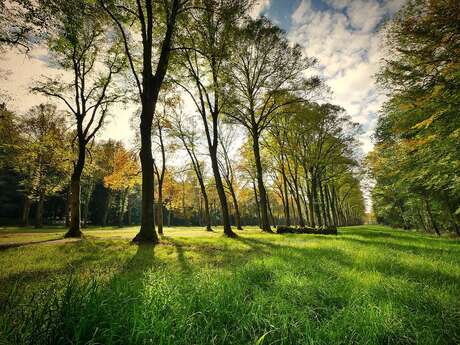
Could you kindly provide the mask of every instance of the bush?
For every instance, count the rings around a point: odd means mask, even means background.
[[[288,233],[297,234],[310,234],[331,235],[337,235],[337,228],[334,226],[324,226],[320,228],[305,227],[301,227],[297,228],[288,226],[277,226],[276,230],[278,234],[284,234]]]

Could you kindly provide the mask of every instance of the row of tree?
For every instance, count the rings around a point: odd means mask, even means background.
[[[376,145],[374,151],[369,154],[368,160],[370,172],[376,183],[372,193],[374,209],[378,222],[404,228],[417,228],[440,234],[443,230],[460,233],[460,88],[460,2],[456,1],[409,1],[387,28],[386,41],[390,58],[386,60],[378,79],[390,95],[382,110],[375,133]]]
[[[213,180],[212,185],[218,197],[220,208],[220,218],[226,235],[232,237],[229,195],[235,210],[237,227],[242,227],[236,192],[242,186],[241,175],[232,160],[224,126],[230,134],[237,126],[244,129],[245,153],[238,162],[244,167],[253,185],[255,206],[261,229],[270,233],[275,217],[277,196],[283,205],[283,221],[314,226],[360,223],[364,211],[363,201],[359,186],[354,136],[358,128],[343,113],[341,108],[328,104],[320,105],[314,102],[314,97],[325,94],[324,85],[318,77],[305,77],[316,61],[304,56],[300,47],[289,42],[284,32],[266,18],[254,20],[248,16],[252,2],[245,0],[174,0],[155,2],[150,0],[120,3],[108,0],[90,1],[12,1],[24,11],[10,11],[16,16],[32,14],[33,21],[25,19],[11,22],[23,26],[13,27],[2,40],[14,44],[30,44],[32,35],[38,41],[42,36],[48,46],[51,63],[66,72],[64,76],[44,78],[33,87],[33,91],[62,101],[70,114],[72,129],[68,142],[72,146],[70,182],[70,224],[67,236],[80,236],[82,188],[82,179],[95,138],[114,103],[135,102],[141,107],[136,122],[139,127],[136,149],[140,151],[141,207],[141,230],[134,240],[156,242],[155,219],[161,234],[163,222],[163,207],[153,207],[165,204],[164,187],[171,155],[167,142],[173,137],[181,143],[190,159],[204,201],[207,229],[211,227],[208,174],[202,161],[204,146]],[[115,178],[105,183],[122,189],[129,188],[130,182],[121,183]],[[194,109],[185,115],[183,98],[188,98]],[[195,112],[199,121],[190,121]]]
[[[278,118],[263,139],[261,155],[266,177],[270,223],[304,226],[354,224],[362,221],[363,203],[359,184],[352,171],[357,165],[350,152],[334,151],[332,137],[317,136],[325,142],[315,143],[298,124],[311,122],[309,131],[320,130],[319,124],[331,115],[343,127],[349,120],[345,117],[338,117],[336,112],[330,113],[308,110],[303,105],[300,122],[287,123],[288,117]],[[70,143],[75,133],[69,125],[64,113],[58,111],[54,105],[47,104],[34,107],[21,116],[2,108],[0,126],[2,164],[0,178],[2,186],[2,222],[19,222],[25,226],[29,224],[30,212],[34,215],[36,228],[42,227],[44,218],[48,224],[69,224],[70,179],[74,154]],[[158,156],[155,160],[156,204],[158,232],[162,232],[163,223],[170,225],[199,225],[211,230],[212,226],[222,222],[218,195],[206,164],[206,155],[202,153],[204,146],[193,118],[173,112],[171,116],[162,115],[157,118],[153,141]],[[89,157],[82,175],[82,225],[127,225],[138,224],[140,219],[140,168],[135,149],[126,149],[121,142],[109,141],[93,142],[88,151]],[[244,225],[261,224],[260,204],[254,160],[249,141],[242,136],[239,140],[233,125],[223,124],[219,127],[220,144],[218,158],[227,198],[231,200],[229,208],[231,223],[241,230]],[[326,162],[327,154],[341,155],[322,165],[335,170],[335,175],[322,175],[316,181],[308,177],[310,173],[299,151],[288,150],[289,141],[319,147],[324,146],[326,155],[319,161]],[[321,126],[322,130],[335,131],[331,126]],[[310,190],[317,190],[315,203]],[[174,158],[167,162],[166,156]]]

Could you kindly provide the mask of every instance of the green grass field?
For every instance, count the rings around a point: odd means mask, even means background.
[[[252,227],[240,232],[238,239],[225,239],[220,231],[211,234],[197,228],[166,228],[161,244],[154,247],[129,244],[138,228],[108,229],[95,228],[87,230],[85,240],[70,243],[49,241],[63,236],[63,229],[55,228],[40,230],[13,228],[0,228],[0,244],[17,242],[48,241],[42,243],[0,250],[0,344],[337,344],[460,344],[460,241],[376,226],[340,228],[338,236],[302,235],[268,235]]]

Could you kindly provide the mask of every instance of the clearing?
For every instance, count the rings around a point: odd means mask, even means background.
[[[252,227],[238,233],[238,239],[225,239],[220,231],[208,233],[199,228],[166,228],[162,243],[156,247],[131,245],[129,241],[139,228],[93,228],[86,230],[86,240],[68,243],[48,241],[63,237],[63,228],[48,228],[41,230],[14,228],[0,228],[0,244],[41,241],[47,242],[0,250],[0,344],[69,344],[320,344],[460,344],[460,241],[378,226],[339,228],[339,236],[303,235],[270,235]]]

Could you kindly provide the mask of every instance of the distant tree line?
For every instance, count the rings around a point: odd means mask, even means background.
[[[38,43],[47,43],[50,64],[66,72],[60,77],[44,76],[30,89],[64,106],[65,113],[58,112],[52,104],[35,106],[25,116],[13,114],[3,107],[2,127],[8,137],[10,127],[17,131],[16,137],[4,141],[4,154],[8,156],[0,178],[11,181],[11,199],[4,204],[18,204],[20,191],[23,223],[32,208],[38,227],[44,219],[65,221],[69,228],[66,237],[81,237],[81,226],[89,224],[128,224],[140,222],[141,228],[134,240],[138,242],[157,242],[165,224],[199,224],[211,230],[213,225],[221,223],[227,236],[234,237],[233,224],[239,229],[248,224],[258,224],[264,232],[272,232],[272,226],[279,224],[319,226],[360,224],[364,214],[364,202],[360,186],[362,175],[356,138],[359,128],[338,105],[317,102],[318,97],[327,96],[328,91],[321,79],[311,73],[317,60],[303,55],[301,47],[288,41],[285,33],[267,18],[252,19],[248,14],[254,2],[245,0],[173,0],[154,2],[150,0],[118,2],[109,0],[87,1],[22,1],[1,2],[6,14],[0,18],[6,28],[0,32],[4,45],[29,48]],[[96,140],[114,106],[128,102],[139,105],[132,122],[138,127],[135,142],[130,149],[117,142]],[[63,201],[59,212],[49,211],[54,197]],[[36,132],[27,121],[39,121]],[[177,165],[177,155],[188,158]],[[26,165],[20,155],[29,155]],[[240,139],[231,139],[235,132]]]

